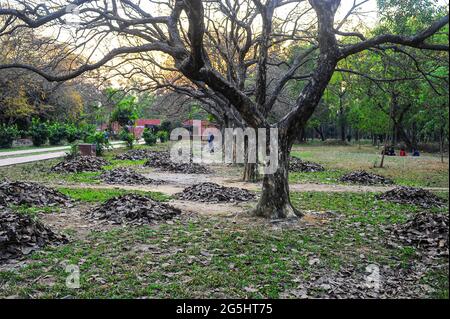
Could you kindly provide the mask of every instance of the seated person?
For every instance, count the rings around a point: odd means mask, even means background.
[[[401,157],[405,157],[406,156],[406,152],[404,148],[401,148],[399,156],[400,154]]]
[[[391,156],[396,156],[395,151],[393,147],[390,147],[388,151],[388,155]]]
[[[412,156],[417,157],[421,156],[420,155],[420,154],[419,150],[415,149],[414,148],[412,155]]]

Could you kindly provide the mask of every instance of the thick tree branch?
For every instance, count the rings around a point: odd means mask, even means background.
[[[447,15],[434,23],[427,29],[414,36],[406,36],[386,34],[357,43],[357,44],[348,46],[341,49],[341,53],[339,57],[340,60],[349,56],[380,45],[389,43],[402,45],[422,49],[440,51],[449,51],[449,46],[440,44],[431,44],[424,42],[429,38],[435,34],[441,29],[449,23],[449,16]]]

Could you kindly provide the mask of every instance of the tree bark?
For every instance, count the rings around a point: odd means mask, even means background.
[[[258,164],[256,163],[250,163],[248,162],[249,154],[248,156],[249,149],[248,144],[248,140],[246,137],[244,141],[244,146],[245,156],[244,158],[245,162],[243,178],[243,181],[246,182],[254,183],[260,181],[260,175],[258,169]],[[256,150],[256,162],[257,160],[258,154]]]
[[[289,160],[289,148],[280,146],[278,160],[278,170],[273,174],[266,174],[263,178],[263,184],[261,196],[254,213],[257,216],[272,219],[280,219],[301,217],[302,215],[299,211],[294,208],[291,202],[289,194],[288,174]]]
[[[444,163],[444,128],[441,124],[439,132],[439,141],[440,153],[441,163]]]
[[[346,126],[344,110],[342,103],[342,98],[340,98],[340,102],[339,117],[340,131],[341,137],[341,141],[344,142],[346,141]]]
[[[317,127],[314,128],[315,130],[319,135],[322,142],[326,141],[325,140],[325,138],[322,126],[321,125],[318,129]]]
[[[246,163],[244,168],[243,181],[246,182],[255,183],[259,181],[260,181],[260,176],[258,171],[258,167],[256,163]]]

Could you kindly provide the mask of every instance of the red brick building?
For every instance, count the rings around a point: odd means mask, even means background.
[[[141,138],[143,133],[144,129],[147,128],[155,129],[161,125],[161,120],[157,119],[139,119],[135,121],[135,123],[134,127],[131,127],[130,130],[135,136],[137,138]],[[116,122],[114,122],[109,125],[110,124],[103,124],[100,126],[100,130],[104,131],[103,130],[111,128],[113,134],[115,134],[115,135],[119,133],[121,129],[120,125]]]

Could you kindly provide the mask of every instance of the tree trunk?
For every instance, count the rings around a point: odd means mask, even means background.
[[[317,127],[314,128],[319,135],[322,142],[326,141],[325,140],[325,136],[324,135],[322,126],[321,125],[318,129]]]
[[[440,153],[441,163],[444,163],[444,130],[443,126],[441,126],[439,131],[439,135]]]
[[[290,200],[288,180],[288,171],[289,161],[288,163],[289,152],[286,147],[283,151],[280,146],[278,169],[274,174],[268,174],[263,176],[263,184],[261,196],[254,213],[256,216],[273,219],[294,218],[301,217],[301,213],[294,208]]]
[[[339,109],[339,121],[340,127],[341,141],[344,142],[346,141],[346,124],[345,113],[343,103],[343,98],[344,97],[340,96],[339,101],[340,106]]]
[[[249,150],[247,137],[244,142],[245,154],[244,161],[245,159],[245,165],[243,177],[243,181],[246,182],[254,183],[259,181],[260,180],[260,176],[258,170],[258,164],[256,163],[249,163],[248,160],[249,156],[248,155]],[[255,149],[256,154],[256,158],[257,160],[258,154],[256,150]]]
[[[254,183],[259,181],[260,180],[260,176],[258,171],[258,167],[256,163],[246,163],[245,165],[243,177],[243,181],[246,182]]]
[[[401,125],[397,125],[398,129],[398,135],[405,144],[408,151],[412,151],[412,150],[417,148],[417,143],[413,140],[411,140],[406,131]]]

